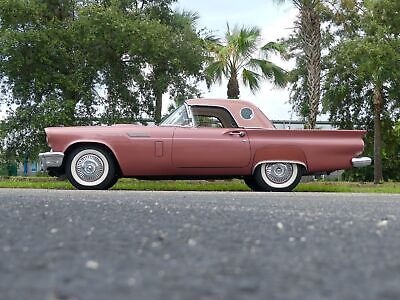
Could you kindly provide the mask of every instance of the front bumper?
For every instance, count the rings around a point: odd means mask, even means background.
[[[368,157],[360,157],[356,158],[352,158],[352,163],[353,167],[363,167],[371,165],[372,159]]]
[[[48,170],[48,168],[56,168],[61,167],[62,163],[63,163],[64,153],[60,152],[44,152],[46,153],[41,153],[40,152],[39,157],[41,168],[41,170],[44,171]]]

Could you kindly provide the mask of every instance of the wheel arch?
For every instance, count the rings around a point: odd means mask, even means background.
[[[253,162],[252,174],[254,174],[255,169],[260,165],[264,163],[276,163],[280,162],[285,163],[294,163],[299,165],[303,167],[305,172],[307,172],[308,168],[307,160],[304,151],[297,147],[291,147],[273,147],[263,148],[256,151]]]
[[[113,158],[118,176],[122,176],[122,172],[120,167],[119,162],[113,150],[107,145],[103,143],[97,142],[89,142],[82,141],[74,143],[73,143],[69,145],[68,146],[64,152],[64,157],[65,157],[61,168],[62,168],[65,173],[65,163],[66,159],[65,158],[69,156],[72,151],[77,148],[87,146],[95,146],[101,148],[109,153],[112,157]]]

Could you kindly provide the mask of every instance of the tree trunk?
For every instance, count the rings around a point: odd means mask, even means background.
[[[240,92],[239,87],[237,76],[238,75],[234,72],[233,71],[227,85],[227,93],[228,99],[239,99]]]
[[[320,19],[319,15],[314,6],[305,6],[300,11],[300,35],[302,40],[303,50],[306,57],[307,77],[307,92],[309,103],[309,114],[306,126],[307,128],[311,129],[315,128],[321,92],[320,89],[321,65],[321,40]]]
[[[382,91],[379,86],[375,86],[374,93],[373,104],[374,102],[374,184],[379,184],[383,180],[382,163],[382,143],[381,120],[381,115],[383,107],[383,100]]]
[[[156,91],[155,94],[156,101],[155,106],[155,114],[154,112],[155,122],[157,124],[159,124],[161,120],[162,106],[162,93],[158,91]]]
[[[159,124],[161,120],[162,110],[162,98],[163,94],[167,91],[168,87],[168,76],[166,67],[162,65],[158,65],[153,67],[152,84],[152,88],[155,98],[155,105],[154,114],[155,124]]]

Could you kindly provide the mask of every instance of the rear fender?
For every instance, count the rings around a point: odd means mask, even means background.
[[[275,163],[279,162],[301,164],[305,169],[306,172],[308,170],[306,156],[302,150],[296,147],[266,147],[256,151],[254,158],[253,168],[252,173],[260,164],[267,163]]]

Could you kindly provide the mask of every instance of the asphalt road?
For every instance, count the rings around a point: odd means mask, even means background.
[[[343,300],[400,299],[400,195],[272,193],[146,192],[106,191],[102,192],[24,190],[0,189],[0,299],[55,300],[90,299],[180,299],[185,300],[208,299],[339,299]]]

